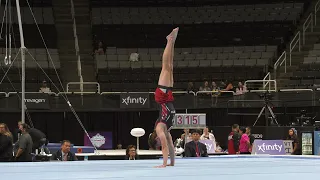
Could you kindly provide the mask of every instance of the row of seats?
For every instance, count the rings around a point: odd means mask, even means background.
[[[56,49],[57,49],[57,36],[56,29],[54,25],[42,24],[38,25],[39,28],[44,39],[44,42],[42,39],[38,29],[36,25],[27,24],[23,24],[23,28],[25,45],[26,47],[31,49],[34,48],[45,48],[44,44],[45,41],[47,48]],[[13,31],[12,36],[12,47],[14,48],[18,48],[21,46],[20,43],[20,39],[19,28],[16,24],[12,26]],[[5,35],[3,35],[4,40],[0,41],[0,47],[6,47]]]
[[[271,64],[270,59],[236,59],[232,60],[228,59],[230,60],[199,60],[187,61],[189,60],[181,61],[174,61],[174,66],[181,67],[209,67],[230,66],[267,66]],[[118,61],[106,61],[103,59],[96,59],[98,69],[113,68],[161,68],[162,66],[162,62],[160,61],[144,61],[140,62]]]
[[[308,3],[312,1],[310,0],[258,0],[260,1],[254,0],[244,0],[240,1],[236,0],[91,0],[91,3],[93,7],[101,7],[105,6],[110,7],[150,7],[158,6],[158,7],[171,5],[169,6],[173,7],[190,6],[196,6],[213,5],[211,4],[218,5],[237,5],[258,4],[264,4],[268,3],[269,4],[286,2],[291,3],[291,2],[300,3]]]
[[[60,61],[58,51],[57,49],[49,49],[48,48],[49,54],[47,54],[46,49],[28,49],[25,56],[26,64],[26,68],[35,68],[52,69],[56,68],[59,69],[60,67]],[[15,48],[11,49],[12,54],[11,55],[11,61],[14,62],[12,66],[17,68],[21,68],[21,56],[20,52],[18,55],[19,49],[13,49]],[[0,48],[0,59],[5,59],[7,53],[7,57],[10,57],[9,48],[7,52],[5,48]],[[7,67],[11,65],[5,65],[4,61],[0,61],[0,65],[4,67]]]
[[[219,7],[219,6],[200,7],[178,8],[173,7],[155,8],[92,8],[92,18],[93,24],[173,24],[171,23],[178,24],[209,23],[232,22],[275,21],[296,21],[299,17],[303,10],[303,2],[298,4],[278,4],[264,5],[253,7],[248,7],[238,6],[228,8],[223,6]]]
[[[308,57],[304,57],[304,59],[303,63],[305,64],[320,63],[320,44],[314,44],[314,45],[313,49],[309,51]]]
[[[286,23],[277,24],[273,23],[234,23],[232,24],[224,23],[218,24],[199,24],[195,26],[193,25],[176,25],[180,27],[179,36],[176,43],[176,47],[195,47],[230,46],[228,45],[241,46],[268,45],[281,45],[282,43],[287,41],[295,28],[291,23],[286,24]],[[162,47],[166,40],[165,38],[172,30],[174,26],[170,25],[101,25],[99,26],[93,26],[93,33],[98,37],[96,38],[104,41],[105,45],[110,47],[127,48],[136,48],[137,46],[141,48],[157,48]]]
[[[203,47],[181,48],[175,48],[174,52],[180,54],[205,54],[224,53],[235,53],[266,52],[276,52],[277,50],[277,46],[234,46],[236,47],[230,46],[232,47]],[[164,49],[165,48],[121,48],[107,47],[106,52],[107,55],[128,55],[132,53],[146,54],[153,55],[158,55],[163,53]]]
[[[21,7],[25,7],[29,5],[28,4],[32,7],[45,7],[52,6],[52,0],[24,0],[26,1],[20,1],[19,4]],[[11,2],[12,6],[15,6],[16,2],[17,1],[12,0]],[[10,3],[6,1],[2,1],[1,4],[3,7],[6,3]],[[28,1],[28,3],[26,2]]]
[[[197,60],[218,60],[239,59],[261,59],[265,58],[270,59],[274,57],[275,53],[275,52],[247,52],[243,53],[216,53],[206,54],[202,53],[194,54],[183,54],[175,53],[174,58],[176,60],[190,60],[188,61]],[[129,55],[106,55],[108,56],[102,55],[97,55],[97,59],[101,60],[112,61],[127,61],[131,58],[130,57]],[[139,55],[138,60],[145,61],[158,61],[162,59],[162,55],[156,54],[158,55],[140,54]]]
[[[21,15],[21,19],[23,24],[34,24],[37,22],[37,24],[54,24],[54,20],[53,11],[52,7],[34,7],[32,8],[33,14],[33,16],[29,7],[21,7],[20,9]],[[12,23],[14,24],[18,24],[18,21],[16,7],[12,7]],[[1,7],[0,10],[0,18],[2,19],[4,14],[1,12],[4,12],[4,7]],[[34,17],[36,20],[36,22],[35,23]]]

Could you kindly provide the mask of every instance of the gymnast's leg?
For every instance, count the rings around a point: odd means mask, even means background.
[[[177,37],[179,28],[175,28],[167,37],[167,44],[164,51],[162,59],[162,69],[159,78],[158,85],[164,86],[167,87],[173,87],[173,59],[174,47],[175,41]]]

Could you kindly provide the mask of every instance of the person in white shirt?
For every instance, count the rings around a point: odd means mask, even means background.
[[[204,127],[203,133],[200,138],[200,140],[212,140],[213,142],[214,150],[216,150],[216,143],[215,136],[213,135],[214,134],[209,132],[209,128],[207,126],[205,129]]]
[[[245,87],[240,81],[238,84],[238,87],[236,89],[236,95],[241,95],[246,93],[247,91],[246,85]]]
[[[49,87],[47,87],[46,81],[43,81],[42,86],[40,88],[39,92],[44,93],[50,93],[51,91]]]

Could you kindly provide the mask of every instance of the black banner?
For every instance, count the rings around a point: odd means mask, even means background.
[[[46,93],[26,93],[25,96],[25,104],[27,108],[27,109],[36,110],[46,110],[50,109],[49,95]],[[19,94],[20,96],[21,98],[21,94]],[[21,105],[20,106],[21,108]]]
[[[124,94],[120,94],[120,108],[123,109],[145,109],[150,107],[150,98],[149,94],[131,93],[122,93]]]

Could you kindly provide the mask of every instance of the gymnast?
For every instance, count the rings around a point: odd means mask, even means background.
[[[162,60],[162,69],[159,77],[158,86],[155,92],[155,100],[160,106],[159,118],[156,120],[155,127],[157,135],[160,139],[162,148],[163,160],[163,164],[155,167],[161,168],[165,168],[167,166],[174,166],[175,162],[175,155],[173,142],[172,137],[169,131],[172,125],[172,121],[175,115],[175,110],[172,102],[174,101],[172,92],[173,84],[173,61],[175,40],[176,40],[178,34],[179,28],[175,28],[166,38],[167,42],[163,55]],[[170,164],[167,163],[168,159],[168,153],[170,156]]]

